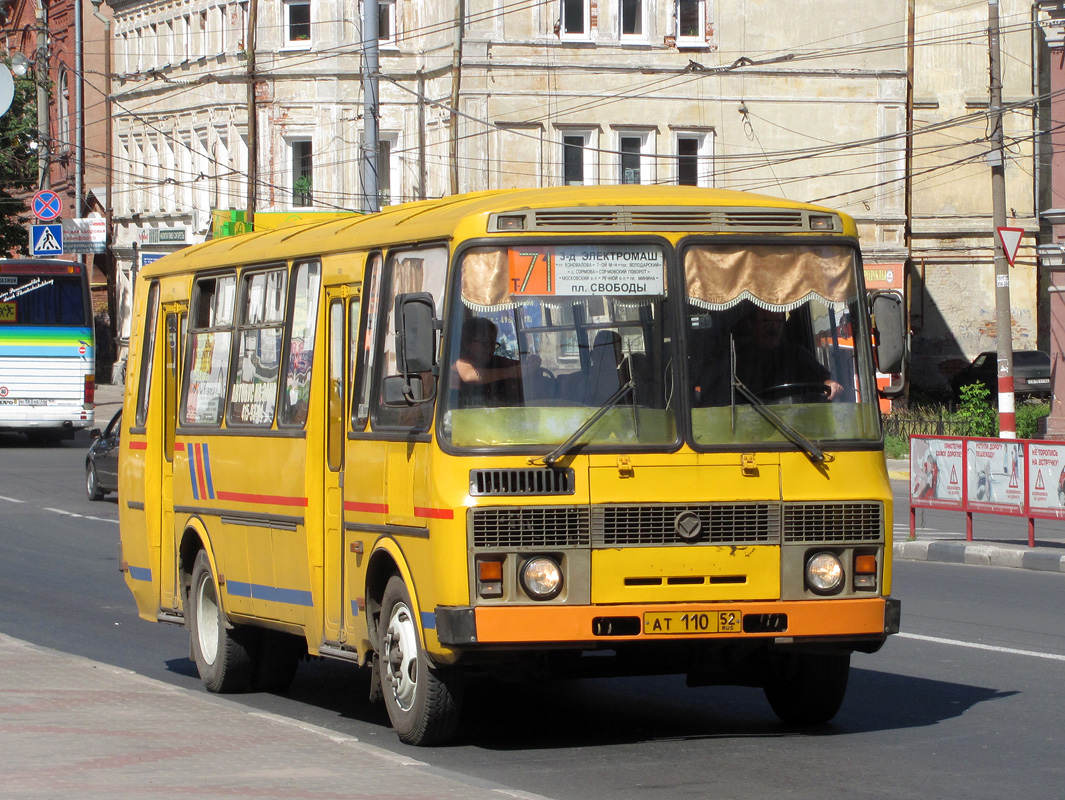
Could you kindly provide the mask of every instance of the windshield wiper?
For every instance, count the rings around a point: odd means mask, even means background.
[[[799,447],[814,464],[821,464],[833,461],[834,457],[824,452],[812,442],[790,426],[770,410],[768,406],[733,373],[732,380],[732,387],[745,397],[760,415],[787,437],[790,441]]]
[[[552,467],[574,447],[580,438],[585,433],[601,419],[606,413],[617,405],[627,394],[635,389],[634,381],[630,379],[625,383],[613,394],[583,423],[577,429],[570,437],[545,456],[541,458],[537,457],[529,459],[528,463],[532,464],[541,462],[547,466]]]

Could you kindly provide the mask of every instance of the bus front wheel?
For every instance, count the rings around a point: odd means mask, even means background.
[[[379,637],[379,664],[382,693],[391,723],[401,741],[414,745],[429,745],[443,742],[453,737],[457,729],[461,699],[461,676],[454,670],[432,667],[420,642],[419,631],[407,589],[399,576],[394,576],[388,581],[382,600]]]
[[[248,690],[253,663],[243,631],[239,629],[229,629],[220,604],[217,585],[206,552],[201,550],[195,560],[188,600],[193,658],[200,676],[209,691],[221,694]]]
[[[784,723],[796,725],[814,725],[827,722],[835,716],[842,704],[848,683],[850,660],[850,653],[781,653],[770,656],[764,690],[772,709]]]

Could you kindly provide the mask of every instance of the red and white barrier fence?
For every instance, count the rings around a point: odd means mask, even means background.
[[[916,539],[916,508],[929,508],[966,512],[966,540],[973,541],[972,513],[1000,514],[1028,518],[1028,547],[1035,547],[1035,519],[1065,519],[1065,445],[1038,440],[962,437],[915,436],[910,436],[910,540]]]

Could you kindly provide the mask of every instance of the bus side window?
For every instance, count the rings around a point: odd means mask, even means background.
[[[282,426],[303,426],[306,422],[310,395],[317,317],[320,276],[320,265],[316,262],[299,262],[294,269],[290,294],[288,318],[292,321],[285,367],[285,382],[282,392],[278,423]]]
[[[407,408],[393,408],[385,405],[383,394],[383,378],[398,374],[395,329],[395,299],[399,294],[427,292],[434,298],[436,317],[441,315],[449,251],[444,246],[405,250],[394,250],[389,254],[382,297],[384,302],[383,314],[385,322],[378,345],[379,353],[375,382],[379,396],[373,406],[371,419],[374,427],[399,427],[421,430],[428,428],[432,418],[433,403],[425,403]],[[426,395],[432,393],[431,376],[425,376]]]
[[[150,386],[154,353],[154,348],[159,302],[159,286],[157,281],[153,281],[150,285],[145,314],[145,326],[141,344],[138,395],[135,425],[142,428],[146,423],[150,394]]]
[[[199,279],[194,288],[189,324],[189,344],[186,362],[187,368],[181,418],[182,424],[203,424],[218,425],[221,420],[229,369],[236,287],[236,275],[230,274]]]
[[[380,253],[376,253],[371,256],[368,271],[369,291],[365,305],[364,320],[365,331],[360,344],[355,338],[358,334],[358,325],[356,320],[352,320],[352,341],[353,355],[358,349],[355,377],[355,400],[352,404],[352,430],[357,431],[364,431],[369,418],[372,381],[371,377],[374,365],[375,335],[379,318],[379,301],[383,260]]]
[[[284,329],[287,270],[283,267],[268,270],[242,273],[241,304],[237,328],[237,345],[229,395],[227,423],[231,425],[257,425],[267,427],[273,425],[277,396]]]

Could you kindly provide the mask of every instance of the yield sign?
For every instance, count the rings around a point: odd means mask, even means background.
[[[32,201],[32,206],[33,212],[38,219],[45,222],[49,222],[56,219],[60,216],[62,208],[62,201],[58,194],[49,190],[41,190],[34,195]]]
[[[1006,257],[1010,266],[1013,266],[1019,244],[1024,232],[1024,228],[1006,227],[998,227],[997,230]]]

